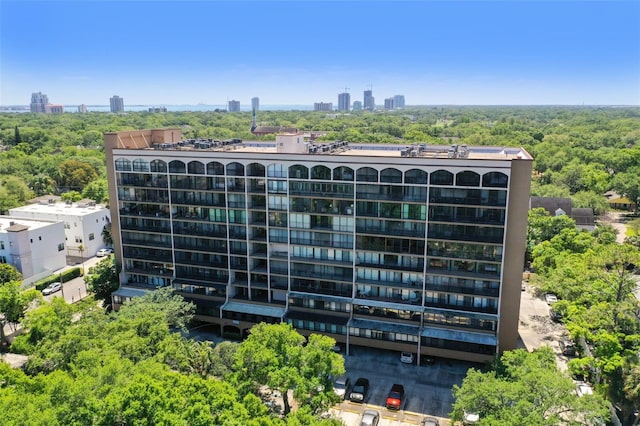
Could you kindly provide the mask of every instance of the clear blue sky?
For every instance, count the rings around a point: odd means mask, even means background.
[[[126,104],[223,104],[231,98],[246,106],[254,95],[260,97],[261,105],[308,104],[321,101],[337,103],[337,94],[348,87],[353,100],[362,100],[362,92],[371,84],[377,104],[396,94],[404,94],[407,104],[610,104],[640,105],[640,1],[498,1],[494,2],[378,1],[233,1],[58,1],[0,0],[0,105],[29,104],[31,92],[43,91],[53,104],[106,104],[114,93],[124,98]]]

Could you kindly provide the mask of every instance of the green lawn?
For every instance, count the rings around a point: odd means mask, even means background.
[[[640,218],[636,218],[628,222],[627,221],[626,228],[627,226],[625,235],[628,237],[631,237],[635,235],[640,232]]]

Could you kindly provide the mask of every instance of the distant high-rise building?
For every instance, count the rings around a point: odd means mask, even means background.
[[[365,90],[364,93],[364,99],[363,106],[365,110],[369,111],[373,111],[375,108],[375,99],[372,94],[372,90]]]
[[[394,99],[394,107],[397,109],[404,109],[405,107],[405,99],[404,95],[395,95],[393,99]]]
[[[36,93],[32,93],[31,101],[30,106],[30,111],[34,113],[46,113],[46,106],[49,102],[47,94],[42,94],[40,91]]]
[[[318,103],[314,103],[314,111],[331,111],[333,110],[333,106],[331,102],[327,103],[323,102],[316,102]]]
[[[110,110],[113,114],[114,113],[124,112],[124,99],[118,96],[119,95],[114,95],[114,96],[110,98]]]
[[[62,114],[64,111],[64,106],[61,104],[49,104],[45,105],[45,112],[48,114]]]
[[[232,100],[228,102],[228,111],[231,112],[240,112],[240,101],[234,100]]]
[[[350,94],[346,92],[338,94],[338,110],[341,111],[349,111],[351,103],[350,98]]]
[[[354,101],[353,104],[353,110],[356,111],[361,111],[363,106],[361,101]]]
[[[384,101],[384,109],[387,110],[392,110],[395,108],[394,103],[394,98],[386,98]]]
[[[254,97],[251,99],[252,109],[254,111],[258,111],[259,109],[259,99],[258,97]]]
[[[86,113],[88,112],[87,108],[85,104],[82,104],[77,107],[78,111],[78,113]]]
[[[148,112],[155,113],[165,113],[167,112],[167,108],[165,107],[149,107],[148,110]]]

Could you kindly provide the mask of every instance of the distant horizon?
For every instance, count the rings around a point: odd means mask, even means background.
[[[419,104],[411,105],[407,104],[404,108],[396,108],[391,111],[400,111],[413,108],[426,107],[444,107],[448,106],[455,107],[551,107],[640,107],[640,104],[453,104],[439,103],[437,104]],[[228,107],[228,105],[220,104],[187,103],[177,104],[159,104],[143,103],[141,104],[125,104],[124,108],[126,113],[127,107],[153,107],[157,108],[166,107],[186,107],[190,106],[211,107]],[[268,107],[286,107],[303,106],[313,108],[313,104],[299,104],[285,103],[283,104],[265,104],[261,105],[258,111],[264,110]],[[83,105],[87,107],[93,107],[110,108],[109,104],[60,104],[56,104],[66,107],[77,107]],[[29,108],[31,104],[0,104],[0,108],[18,107]],[[251,106],[241,104],[241,112],[252,112]],[[379,110],[385,110],[382,104],[376,104],[376,108],[380,107]],[[342,112],[337,110],[337,105],[335,109],[330,111],[315,111],[318,112],[331,112],[335,111]],[[353,112],[352,107],[348,112]],[[361,112],[369,112],[363,110]]]
[[[351,92],[351,101],[363,100],[363,90],[372,89],[378,106],[393,95],[403,94],[408,105],[640,105],[640,2],[635,0],[605,1],[578,0],[546,1],[425,0],[421,1],[290,1],[148,0],[144,1],[4,0],[0,2],[0,105],[22,105],[29,102],[32,92],[46,93],[53,104],[74,105],[103,105],[115,94],[131,105],[225,105],[229,99],[248,105],[253,96],[270,105],[312,105],[316,102],[337,102],[339,92]]]

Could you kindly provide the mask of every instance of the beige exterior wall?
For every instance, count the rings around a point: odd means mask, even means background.
[[[506,223],[505,248],[503,260],[503,281],[500,300],[499,315],[498,346],[500,352],[516,349],[519,336],[518,332],[522,277],[524,262],[528,216],[528,202],[530,194],[530,187],[532,167],[532,161],[527,159],[512,160],[511,175]]]

